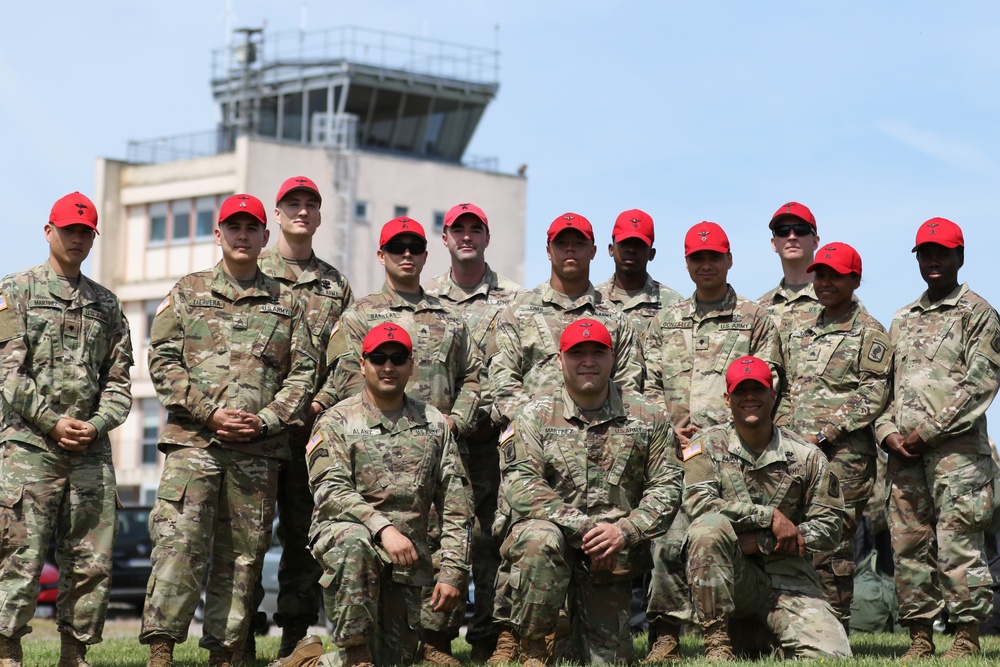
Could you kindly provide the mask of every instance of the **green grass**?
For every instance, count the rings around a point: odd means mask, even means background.
[[[854,655],[849,664],[876,667],[881,665],[900,667],[899,657],[908,647],[908,637],[904,634],[855,634],[850,638]],[[89,650],[88,659],[94,667],[145,667],[149,649],[140,645],[134,637],[124,637],[119,630],[116,637],[110,637]],[[36,632],[22,639],[26,667],[52,667],[57,664],[59,655],[59,642],[54,629],[34,621]],[[175,648],[174,667],[202,667],[207,664],[208,652],[197,647],[197,638],[192,638]],[[709,664],[702,659],[702,646],[700,638],[685,636],[682,640],[683,664],[687,667],[703,667]],[[264,667],[275,658],[279,642],[279,637],[258,637],[257,642],[259,659],[254,667]],[[934,659],[921,661],[918,667],[961,667],[967,664],[980,666],[985,662],[981,659],[953,662]],[[983,637],[982,643],[986,658],[992,662],[1000,658],[1000,637]],[[461,639],[454,644],[456,657],[466,663],[470,647]],[[935,639],[939,655],[951,645],[951,637],[936,635]],[[646,651],[646,641],[644,637],[635,640],[636,655],[642,657]],[[768,659],[753,662],[758,665],[776,667],[784,661]],[[821,661],[803,661],[815,665],[838,662],[845,664],[849,661]]]

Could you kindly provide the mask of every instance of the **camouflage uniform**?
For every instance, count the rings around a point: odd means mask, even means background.
[[[340,648],[370,643],[375,665],[410,664],[415,657],[419,635],[421,587],[433,586],[435,578],[427,529],[432,506],[441,519],[438,581],[463,589],[468,577],[472,508],[463,466],[444,415],[432,406],[406,396],[402,414],[394,424],[363,394],[351,397],[321,415],[307,449],[311,488],[317,501],[311,533],[312,553],[325,569],[321,583],[326,590],[327,612],[333,627],[333,640]],[[390,524],[411,540],[419,556],[417,564],[410,567],[393,566],[377,535]]]
[[[925,292],[917,301],[897,311],[889,333],[894,348],[893,383],[889,406],[876,423],[876,438],[881,443],[891,434],[917,432],[930,447],[914,462],[890,456],[887,473],[889,488],[889,514],[901,624],[930,623],[946,607],[950,621],[959,624],[985,622],[992,610],[991,576],[985,559],[983,530],[990,523],[997,466],[991,458],[985,412],[997,393],[1000,364],[1000,327],[996,311],[982,298],[963,284],[941,301],[931,304]]]
[[[476,428],[465,439],[465,446],[461,448],[467,455],[466,465],[473,489],[476,521],[472,539],[472,574],[476,587],[474,612],[466,633],[466,640],[471,644],[494,645],[499,631],[493,623],[494,586],[500,562],[498,545],[492,536],[491,527],[496,513],[499,482],[498,440],[500,431],[490,420],[486,361],[487,349],[492,342],[494,328],[501,312],[523,290],[520,286],[495,272],[487,266],[483,280],[475,288],[467,289],[454,282],[449,272],[433,279],[427,288],[427,292],[449,304],[455,312],[461,312],[471,333],[473,341],[484,356],[483,369],[480,374],[482,393]],[[449,617],[460,626],[464,618],[464,607],[458,612]],[[449,634],[458,631],[458,626],[449,629]]]
[[[646,397],[660,403],[669,415],[674,429],[694,424],[702,428],[730,422],[731,413],[724,400],[726,370],[735,359],[750,355],[766,360],[777,371],[782,368],[781,350],[777,332],[767,312],[752,302],[738,295],[730,285],[722,304],[716,311],[701,314],[694,295],[662,310],[648,328],[643,346],[647,365]],[[682,507],[667,534],[653,541],[654,568],[647,614],[652,619],[662,619],[673,625],[688,624],[694,619],[685,574],[682,548],[690,521]]]
[[[798,290],[792,290],[787,287],[783,278],[778,286],[758,298],[756,303],[769,312],[781,336],[782,343],[787,343],[789,334],[794,330],[814,322],[824,308],[816,296],[813,283],[809,282]]]
[[[682,472],[676,453],[676,439],[662,411],[635,392],[613,385],[599,413],[588,421],[564,387],[527,404],[501,442],[502,462],[501,492],[506,501],[508,516],[498,517],[497,538],[503,540],[503,584],[508,588],[497,593],[512,600],[511,624],[523,639],[539,639],[555,629],[560,609],[568,594],[572,629],[570,643],[573,658],[588,663],[630,662],[633,654],[628,615],[632,578],[650,568],[647,540],[667,527],[679,504]],[[581,552],[583,536],[599,522],[617,524],[626,539],[613,572],[588,573],[589,558]]]
[[[614,286],[615,274],[606,282],[594,288],[607,300],[614,304],[628,316],[637,333],[641,337],[652,320],[656,318],[661,310],[681,300],[681,294],[653,279],[647,275],[646,283],[639,293],[633,295]]]
[[[837,477],[831,472],[823,452],[777,426],[769,446],[758,456],[743,444],[733,424],[701,430],[682,452],[685,471],[684,508],[692,519],[687,542],[687,571],[697,616],[703,624],[722,619],[754,618],[768,625],[788,657],[846,657],[852,655],[845,630],[822,595],[820,583],[811,562],[812,554],[828,551],[838,544],[844,506]],[[774,537],[770,527],[775,507],[798,527],[805,541],[806,557],[774,553]],[[755,532],[760,553],[746,557],[739,548],[738,534]]]
[[[204,632],[199,646],[211,650],[233,650],[245,633],[256,580],[270,539],[279,462],[290,458],[286,429],[299,424],[315,387],[316,351],[309,336],[303,305],[293,291],[258,271],[254,285],[241,292],[219,264],[211,271],[196,272],[181,279],[160,306],[151,329],[149,361],[151,379],[169,415],[158,446],[167,455],[156,502],[150,518],[153,569],[148,586],[140,643],[162,636],[184,642],[198,599],[206,563],[210,562]],[[254,412],[266,425],[267,433],[247,443],[218,440],[205,422],[219,408]]]
[[[76,290],[58,277],[49,262],[7,277],[0,283],[0,356],[3,368],[2,399],[0,403],[0,441],[3,447],[0,475],[0,635],[16,639],[31,631],[27,624],[34,615],[44,557],[54,532],[57,545],[56,559],[60,575],[57,606],[59,630],[87,644],[100,642],[109,600],[112,547],[117,530],[115,478],[108,432],[125,421],[131,406],[129,369],[133,362],[128,326],[115,295],[81,274]],[[72,453],[62,448],[47,435],[63,416],[93,424],[98,435],[83,452]]]
[[[305,446],[310,434],[307,426],[289,429],[290,460],[280,465],[277,487],[278,539],[282,546],[281,562],[278,572],[278,591],[277,610],[274,620],[279,627],[316,625],[318,619],[318,606],[321,590],[319,579],[323,571],[308,550],[308,536],[314,501],[308,489],[308,473],[305,456]],[[342,314],[354,301],[347,279],[333,266],[313,255],[309,267],[297,276],[275,247],[262,253],[258,260],[261,272],[288,287],[305,302],[305,319],[316,351],[325,351],[333,328]],[[324,354],[318,360],[317,377],[321,386],[328,374]],[[323,395],[313,398],[326,409],[332,402]],[[263,587],[258,583],[255,610],[263,598]]]
[[[876,478],[876,461],[873,423],[888,401],[892,346],[883,326],[855,303],[850,311],[841,317],[828,321],[821,316],[789,333],[785,357],[790,396],[777,422],[798,435],[823,435],[826,440],[822,447],[830,462],[830,468],[839,478],[845,506],[845,516],[840,543],[833,551],[816,553],[814,562],[824,590],[824,596],[845,623],[849,620],[854,586],[854,536],[868,500],[872,497]]]

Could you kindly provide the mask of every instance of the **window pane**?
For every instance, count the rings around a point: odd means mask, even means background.
[[[383,148],[390,148],[392,137],[395,126],[401,100],[401,94],[394,91],[380,90],[377,94],[365,145]]]
[[[404,206],[396,206],[394,210],[394,217],[408,216],[408,207]]]
[[[214,231],[215,213],[215,197],[201,197],[196,200],[196,235],[198,238],[211,237]]]
[[[445,212],[435,211],[433,214],[433,223],[434,229],[438,231],[442,231],[444,226]]]
[[[354,217],[358,220],[368,220],[368,206],[367,202],[363,201],[355,201],[355,210]]]
[[[260,105],[260,111],[258,123],[258,133],[262,136],[277,137],[277,123],[278,101],[277,97],[266,97],[261,100]]]
[[[358,116],[357,131],[359,136],[357,138],[359,144],[364,144],[364,139],[363,135],[369,116],[369,108],[372,96],[374,92],[372,88],[368,86],[358,85],[349,85],[345,109],[346,113]]]
[[[327,111],[328,88],[321,88],[308,91],[308,112],[310,120],[320,115],[324,115]],[[312,121],[305,127],[308,134],[307,141],[312,141]]]
[[[303,105],[302,101],[303,97],[302,93],[291,93],[283,96],[283,109],[281,138],[297,141],[302,141],[302,123]]]
[[[191,202],[189,198],[172,202],[171,209],[173,221],[173,228],[172,239],[177,240],[184,240],[190,238]]]
[[[425,123],[430,104],[429,97],[417,95],[408,95],[404,110],[399,122],[396,141],[394,148],[404,151],[415,152],[419,150],[419,133]]]
[[[152,242],[162,242],[166,240],[167,224],[167,205],[164,201],[150,204],[150,235],[149,240]]]

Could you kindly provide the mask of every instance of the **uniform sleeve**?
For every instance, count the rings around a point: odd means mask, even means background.
[[[456,425],[458,434],[462,437],[472,432],[475,428],[481,388],[480,381],[483,363],[482,353],[474,342],[468,328],[464,323],[460,322],[460,335],[456,337],[458,344],[455,352],[461,378],[450,414]]]
[[[754,328],[752,332],[750,354],[768,362],[771,367],[774,385],[777,389],[777,412],[779,422],[788,411],[788,384],[786,376],[786,369],[784,344],[772,317],[765,310],[761,310],[755,318]]]
[[[820,553],[830,551],[839,544],[844,514],[843,496],[838,478],[830,469],[825,456],[818,450],[813,450],[809,461],[812,472],[806,494],[806,508],[804,520],[797,525],[803,536],[807,553]]]
[[[894,413],[892,409],[895,391],[895,359],[896,349],[893,343],[894,337],[894,329],[896,325],[895,320],[889,332],[890,350],[888,357],[888,369],[887,382],[888,388],[886,406],[875,420],[875,430],[876,444],[881,445],[889,435],[900,432],[893,419]]]
[[[300,300],[295,298],[291,325],[290,358],[290,368],[273,400],[257,414],[267,426],[269,436],[290,426],[296,426],[304,423],[304,416],[315,390],[316,377],[318,370],[318,353],[314,347],[306,316],[306,312]]]
[[[859,431],[873,424],[875,420],[882,412],[887,404],[889,397],[890,364],[892,356],[892,347],[888,335],[876,329],[867,329],[863,335],[857,363],[858,373],[858,386],[820,431],[830,442],[834,442],[843,434]]]
[[[666,531],[673,519],[679,507],[684,472],[677,454],[677,439],[664,414],[655,419],[646,466],[644,492],[638,506],[616,523],[624,535],[627,547],[639,541],[649,539]]]
[[[200,390],[191,380],[184,358],[184,345],[196,346],[202,344],[212,344],[212,340],[202,341],[193,336],[187,338],[182,324],[186,308],[182,290],[176,285],[158,309],[151,326],[148,359],[150,376],[159,398],[167,411],[199,424],[204,425],[215,410],[221,406]]]
[[[506,500],[515,521],[521,518],[545,520],[554,523],[564,532],[571,546],[581,548],[583,536],[597,523],[583,512],[567,503],[550,487],[544,476],[546,467],[541,437],[537,420],[529,410],[518,415],[514,423],[513,433],[501,443],[501,492]]]
[[[951,437],[971,429],[976,421],[982,418],[996,395],[1000,384],[1000,328],[996,311],[991,308],[984,308],[973,314],[965,324],[968,332],[964,338],[965,346],[961,357],[967,360],[966,373],[955,384],[948,387],[950,398],[937,413],[917,427],[916,431],[927,444],[934,447]]]
[[[435,495],[435,504],[442,523],[439,549],[435,555],[441,560],[436,581],[449,584],[461,589],[466,583],[470,566],[470,550],[473,510],[471,487],[461,460],[456,442],[448,429],[443,427],[444,438],[438,482]]]
[[[364,381],[360,368],[360,361],[364,338],[367,333],[363,322],[356,309],[352,308],[342,314],[337,332],[331,335],[327,354],[331,367],[327,384],[321,392],[323,397],[331,396],[341,400],[360,393],[364,387]]]
[[[612,375],[614,382],[623,388],[631,389],[642,394],[645,377],[645,370],[642,350],[635,330],[624,314],[618,313],[617,338],[615,342],[615,364]]]
[[[500,318],[495,335],[496,355],[489,363],[489,377],[490,389],[493,401],[493,417],[495,422],[502,425],[512,422],[520,409],[530,400],[523,387],[521,331],[512,307],[508,306],[504,310]]]
[[[386,527],[392,524],[391,520],[366,501],[356,488],[354,481],[354,459],[352,451],[344,437],[343,426],[328,412],[319,418],[307,447],[307,455],[309,471],[309,484],[314,498],[316,515],[331,521],[347,521],[365,525],[373,536]]]
[[[5,299],[6,308],[0,312],[0,354],[3,370],[2,396],[10,408],[21,416],[24,420],[33,424],[44,434],[48,434],[63,415],[54,411],[37,387],[31,371],[33,363],[33,354],[29,347],[27,333],[27,296],[12,281],[5,279],[0,285],[0,295]]]
[[[663,383],[663,361],[662,357],[663,349],[662,329],[659,314],[649,324],[642,336],[640,341],[645,360],[645,377],[643,393],[648,400],[666,410],[666,402]]]
[[[691,440],[681,452],[684,468],[684,479],[683,502],[685,511],[691,519],[710,513],[719,513],[729,519],[737,533],[771,529],[774,507],[735,500],[723,499],[720,478],[722,473],[720,465],[712,456],[712,442],[703,436]]]
[[[128,416],[132,403],[130,369],[134,362],[129,327],[121,308],[117,309],[108,353],[101,366],[99,379],[100,393],[96,409],[88,421],[96,428],[98,437],[102,437],[111,430],[121,425]]]

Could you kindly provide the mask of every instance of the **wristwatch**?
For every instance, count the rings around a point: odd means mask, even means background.
[[[821,433],[823,432],[818,432],[815,436],[817,441],[817,445],[821,447],[825,445],[829,442],[827,438]]]

